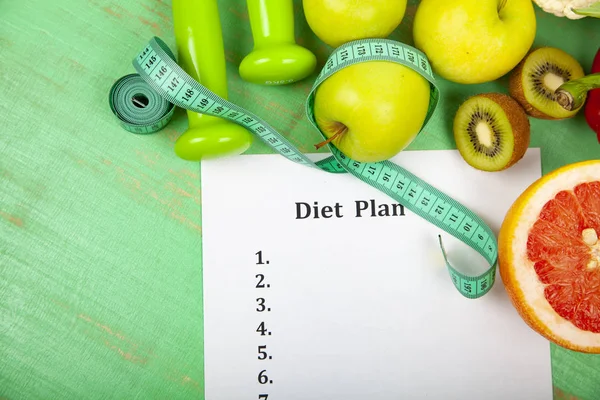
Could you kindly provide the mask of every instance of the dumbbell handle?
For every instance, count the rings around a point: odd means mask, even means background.
[[[246,81],[258,84],[281,85],[292,83],[305,78],[314,71],[316,64],[316,56],[307,49],[296,44],[295,39],[293,0],[246,0],[254,45],[253,50],[242,59],[239,68],[240,76]]]
[[[173,21],[178,57],[178,64],[193,78],[223,99],[228,99],[228,92],[226,68],[223,39],[217,0],[172,0]],[[176,142],[174,148],[177,155],[186,160],[198,161],[204,159],[241,154],[252,144],[252,135],[242,126],[221,118],[187,110],[188,122],[188,130],[181,135]]]
[[[178,59],[178,63],[190,76],[221,97],[227,99],[228,93],[223,42],[218,8],[216,0],[172,0],[172,9]],[[208,116],[188,110],[189,126],[197,126],[198,122],[218,117]]]
[[[256,49],[267,46],[274,43],[295,43],[294,33],[293,2],[289,0],[247,0],[247,6],[254,42],[254,48]]]

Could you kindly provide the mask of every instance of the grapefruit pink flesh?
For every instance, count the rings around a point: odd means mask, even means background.
[[[527,243],[527,256],[534,264],[535,273],[544,285],[544,296],[556,313],[580,329],[595,333],[600,333],[600,243],[597,238],[600,231],[600,181],[580,183],[571,190],[562,190],[544,205],[528,236]]]

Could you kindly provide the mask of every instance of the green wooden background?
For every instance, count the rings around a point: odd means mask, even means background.
[[[108,107],[107,94],[115,79],[134,70],[130,61],[154,34],[160,37],[174,49],[170,0],[3,0],[0,7],[0,399],[96,399],[203,398],[203,351],[201,255],[201,195],[198,164],[181,161],[171,151],[175,140],[187,127],[186,113],[179,109],[169,127],[152,136],[135,136],[119,128]],[[265,117],[303,151],[310,152],[320,138],[304,117],[304,101],[316,74],[301,83],[284,87],[261,87],[241,81],[236,70],[240,60],[253,47],[244,0],[220,0],[231,100]],[[532,146],[541,147],[544,173],[567,163],[598,157],[600,146],[580,115],[571,121],[532,121]],[[539,28],[535,44],[560,47],[575,56],[588,72],[595,52],[600,45],[600,20],[570,21],[537,11]],[[555,398],[600,399],[600,356],[578,354],[552,346]],[[453,115],[461,101],[471,94],[487,91],[507,92],[506,78],[484,85],[462,86],[440,80],[443,101],[429,128],[411,144],[410,149],[455,149],[450,130]],[[295,0],[297,41],[314,51],[321,67],[331,50],[314,37],[306,25],[300,0]],[[412,44],[411,25],[417,2],[412,0],[401,25],[390,38]],[[248,153],[264,153],[268,148],[257,141]]]

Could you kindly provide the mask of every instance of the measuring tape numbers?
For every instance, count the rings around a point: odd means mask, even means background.
[[[158,131],[164,128],[171,120],[174,114],[175,109],[175,105],[151,87],[143,77],[136,73],[123,76],[114,83],[109,92],[109,107],[118,120],[121,126],[126,130],[132,133],[139,134],[150,134]],[[176,57],[166,45],[164,49],[168,57],[173,59]]]
[[[159,95],[171,104],[187,110],[223,118],[243,126],[260,138],[273,150],[291,161],[332,173],[348,173],[386,194],[411,211],[455,237],[481,254],[490,266],[485,272],[477,276],[472,276],[461,273],[450,264],[440,236],[439,244],[453,284],[463,296],[473,299],[485,295],[492,287],[495,281],[497,257],[497,240],[493,232],[483,220],[463,205],[403,168],[388,160],[374,163],[358,162],[347,157],[331,143],[327,143],[332,155],[315,163],[301,152],[267,122],[251,112],[216,95],[191,77],[178,65],[173,54],[160,38],[154,37],[134,59],[133,64],[140,77]],[[409,67],[429,81],[431,90],[430,104],[423,126],[428,123],[439,101],[439,93],[429,61],[423,53],[408,45],[388,39],[363,39],[346,43],[338,48],[331,54],[312,87],[306,102],[306,113],[313,127],[326,139],[318,127],[313,114],[314,94],[319,85],[330,76],[342,69],[355,63],[373,61],[389,61]]]

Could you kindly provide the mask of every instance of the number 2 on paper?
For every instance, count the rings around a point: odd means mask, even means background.
[[[263,291],[271,287],[269,283],[266,283],[267,277],[265,271],[262,271],[254,275],[256,280],[255,289]],[[267,353],[267,344],[259,344],[257,347],[257,358],[261,363],[272,359],[273,357]],[[262,313],[271,311],[271,308],[266,306],[267,300],[265,294],[261,294],[261,297],[256,298],[257,305],[256,312]],[[273,380],[268,377],[266,369],[261,368],[261,369],[257,376],[257,380],[260,385],[273,384]],[[260,336],[271,336],[271,332],[266,329],[265,322],[261,321],[256,329]],[[270,264],[268,260],[264,260],[262,251],[259,251],[254,254],[257,256],[256,265],[267,267],[266,266]],[[269,395],[266,393],[261,393],[257,395],[259,400],[267,400]]]

